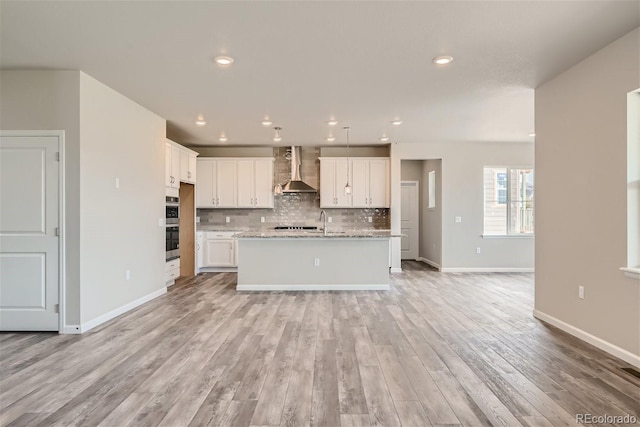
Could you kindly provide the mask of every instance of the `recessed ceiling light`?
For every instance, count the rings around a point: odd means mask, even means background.
[[[207,124],[206,119],[205,121],[202,115],[199,115],[196,120],[195,123],[197,126],[203,126]]]
[[[389,141],[390,138],[384,135],[380,138],[378,139],[382,142],[386,142]]]
[[[537,135],[534,133],[529,133],[530,138],[531,137],[535,137]]]
[[[340,122],[336,121],[338,120],[332,119],[327,122],[327,124],[330,126],[334,126],[338,124]]]
[[[218,140],[220,141],[218,142],[224,143],[228,141],[228,139],[223,131],[220,136]]]
[[[336,138],[334,136],[330,136],[326,138],[326,141],[329,142],[334,142]]]
[[[453,57],[451,56],[438,56],[433,58],[433,62],[439,65],[443,65],[448,64],[453,61]]]
[[[265,119],[260,123],[264,126],[270,126],[274,123],[267,117],[265,117]]]
[[[402,120],[397,119],[392,121],[391,120],[391,124],[393,124],[395,126],[399,126],[404,123],[403,122]]]
[[[214,60],[218,65],[223,66],[227,66],[231,65],[234,61],[234,59],[228,56],[218,56],[214,58]]]

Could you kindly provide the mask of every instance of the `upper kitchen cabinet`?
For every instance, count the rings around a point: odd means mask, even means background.
[[[197,160],[198,153],[189,149],[184,147],[180,147],[180,181],[183,182],[194,184],[196,183],[196,170]]]
[[[390,207],[389,186],[389,158],[336,158],[320,158],[320,204],[322,208],[386,208]],[[349,182],[352,188],[352,195],[344,195],[344,189],[347,179],[347,173],[349,173]]]
[[[167,140],[165,144],[165,187],[170,188],[178,189],[180,180],[180,149],[173,141]]]
[[[202,159],[197,159],[197,170],[196,205],[199,208],[233,208],[237,207],[236,189],[237,185],[237,165],[235,160],[218,159],[210,158],[204,158]]]
[[[386,158],[351,158],[352,182],[352,207],[365,208],[387,208],[390,206],[389,187],[389,160]]]
[[[274,208],[273,189],[273,158],[261,158],[259,159],[241,159],[237,161],[237,208]]]
[[[348,166],[347,158],[320,158],[320,207],[325,208],[333,208],[352,207],[352,195],[344,195],[344,187],[347,182]],[[351,181],[351,176],[348,180]]]

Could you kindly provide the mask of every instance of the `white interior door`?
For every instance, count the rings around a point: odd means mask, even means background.
[[[403,236],[401,239],[401,259],[417,259],[419,255],[419,187],[417,181],[403,181],[401,184],[401,232]]]
[[[57,232],[59,225],[59,164],[56,158],[59,147],[59,136],[1,136],[0,142],[0,329],[7,331],[57,331],[59,327],[58,309],[59,295],[59,252]]]

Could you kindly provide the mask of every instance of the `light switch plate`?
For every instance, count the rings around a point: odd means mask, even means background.
[[[461,216],[455,216],[455,223],[461,223],[462,221],[462,220]]]

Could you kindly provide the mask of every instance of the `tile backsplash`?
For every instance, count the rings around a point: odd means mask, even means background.
[[[304,226],[323,226],[319,220],[320,212],[320,204],[319,193],[290,193],[274,197],[274,209],[198,209],[196,214],[200,219],[199,227],[206,226],[255,229],[260,228],[272,228],[279,225]],[[389,209],[384,208],[354,209],[342,209],[325,209],[327,216],[333,218],[328,227],[339,229],[390,229]],[[301,154],[302,159],[300,172],[302,180],[313,187],[319,190],[319,162],[318,157],[321,151],[316,147],[302,147]],[[290,177],[290,163],[285,157],[288,147],[275,147],[274,152],[274,183],[286,183]],[[226,217],[230,217],[230,222],[226,223]],[[263,217],[265,222],[260,222]],[[368,221],[370,216],[372,221]]]

